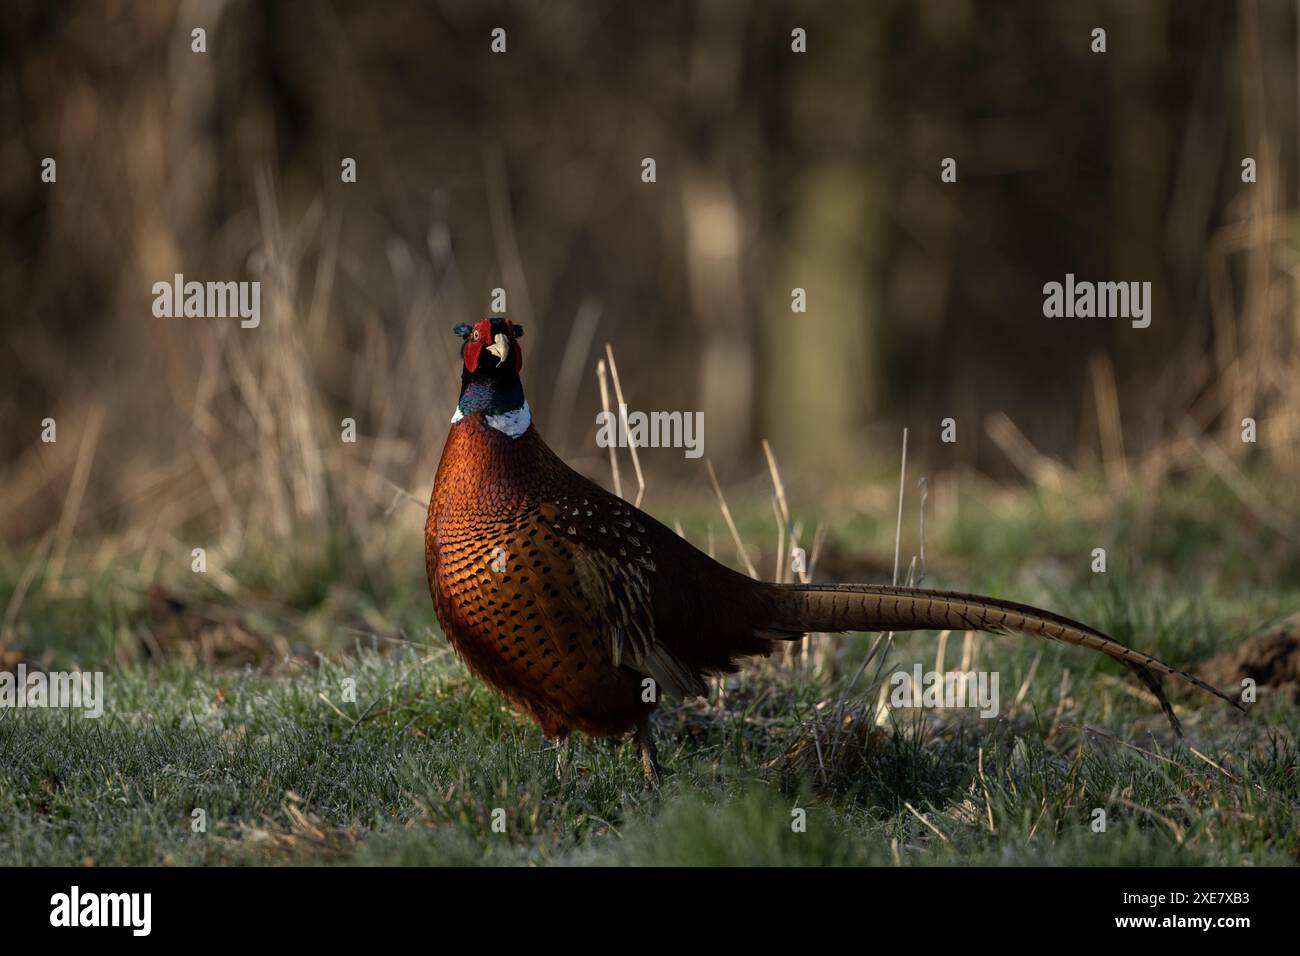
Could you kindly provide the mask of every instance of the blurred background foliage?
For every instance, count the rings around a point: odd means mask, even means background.
[[[706,453],[730,493],[756,498],[767,521],[768,471],[759,442],[768,438],[798,499],[892,517],[901,428],[910,428],[909,475],[930,475],[930,507],[951,517],[960,483],[1026,484],[1056,497],[1139,488],[1153,497],[1189,472],[1227,483],[1244,522],[1269,531],[1294,555],[1300,451],[1300,304],[1297,300],[1297,8],[1283,0],[1003,3],[970,0],[614,3],[581,2],[273,3],[209,0],[73,3],[6,3],[0,48],[0,541],[41,545],[58,566],[81,540],[120,537],[157,562],[196,527],[234,546],[253,532],[272,541],[343,523],[363,539],[385,524],[421,522],[396,489],[426,498],[459,385],[454,323],[486,315],[492,288],[507,289],[510,316],[527,326],[525,382],[541,433],[576,466],[608,485],[608,459],[595,445],[596,363],[610,343],[631,408],[703,410]],[[1082,279],[1152,282],[1155,320],[1143,331],[1121,320],[1044,319],[1042,285],[1070,272]],[[155,319],[151,287],[177,273],[199,280],[261,279],[262,326],[244,331],[234,319]],[[673,450],[645,450],[649,509],[663,517],[696,496],[711,500],[705,464]],[[1240,442],[1242,417],[1259,420],[1258,445]],[[57,158],[58,183],[40,182],[42,158]],[[791,53],[791,28],[807,30],[808,54]],[[508,53],[490,53],[489,33],[506,28]],[[807,289],[808,313],[791,312],[791,288]],[[38,440],[46,415],[58,421],[57,444]],[[939,442],[942,418],[957,420],[957,443]],[[191,53],[192,28],[207,29],[207,54]],[[940,182],[942,158],[957,159],[958,182]],[[342,418],[356,419],[359,442],[340,442]],[[356,158],[357,183],[340,182],[342,158]],[[641,182],[642,158],[656,158],[657,183]],[[1258,182],[1240,181],[1245,156],[1258,161]],[[1096,26],[1107,29],[1107,53],[1090,51]]]

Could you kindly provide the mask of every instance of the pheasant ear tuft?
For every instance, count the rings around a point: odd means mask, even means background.
[[[523,326],[517,323],[511,323],[515,339],[523,338],[524,330]]]
[[[471,326],[464,323],[458,323],[453,329],[454,334],[462,338],[468,338],[472,330]]]

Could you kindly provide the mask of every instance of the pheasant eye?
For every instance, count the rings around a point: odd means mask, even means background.
[[[476,329],[472,332],[471,339],[473,341],[480,341],[480,332]]]

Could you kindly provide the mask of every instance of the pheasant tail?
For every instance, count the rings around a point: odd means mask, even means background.
[[[1098,651],[1128,666],[1154,695],[1177,733],[1182,730],[1162,687],[1163,677],[1171,676],[1214,695],[1244,711],[1244,706],[1200,679],[1131,648],[1082,623],[1030,606],[983,596],[962,593],[873,585],[838,584],[834,585],[780,585],[773,630],[781,632],[896,631],[927,629],[957,629],[1026,634]]]

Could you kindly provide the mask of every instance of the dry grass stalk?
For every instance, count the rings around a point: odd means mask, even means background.
[[[7,604],[3,620],[0,624],[0,641],[8,641],[12,636],[12,629],[30,587],[41,567],[47,567],[46,560],[54,541],[55,532],[52,528],[41,540],[31,558],[26,564]]]
[[[706,458],[706,468],[723,517],[730,532],[738,554],[751,578],[759,578],[757,570],[750,559],[748,553],[740,536],[722,490],[717,479],[716,474],[710,459]],[[710,527],[710,552],[712,552],[712,532]]]
[[[87,417],[75,465],[60,519],[55,531],[53,553],[47,572],[49,579],[56,581],[61,577],[80,512],[91,468],[99,441],[104,415],[103,407],[95,406]]]
[[[597,361],[596,370],[599,386],[602,408],[607,420],[610,412],[606,362],[603,358]],[[623,498],[621,475],[617,457],[616,443],[611,443],[608,449],[614,493],[619,497]]]
[[[611,345],[607,343],[604,348],[619,408],[619,416],[620,424],[624,434],[628,434],[627,423],[627,407],[622,389],[618,371]],[[643,499],[646,486],[636,446],[629,434],[628,439],[628,450],[631,457],[638,485],[637,493],[633,503],[635,507],[640,507]]]
[[[892,584],[896,586],[898,582],[899,563],[901,550],[901,529],[905,490],[905,482],[908,434],[908,428],[903,429],[897,516],[895,546]]]
[[[950,629],[940,630],[937,646],[934,669],[938,673],[944,673],[945,652],[947,643],[952,632]]]
[[[1199,453],[1204,461],[1237,496],[1242,503],[1258,520],[1293,542],[1300,542],[1300,518],[1283,512],[1268,501],[1232,461],[1217,443],[1202,440],[1190,422],[1184,421],[1181,432],[1187,440]]]
[[[1119,398],[1112,364],[1107,356],[1099,353],[1093,356],[1089,364],[1097,419],[1101,442],[1103,466],[1108,482],[1119,487],[1127,486],[1129,479],[1128,466],[1124,446]]]
[[[905,801],[904,805],[908,811],[914,815],[919,821],[931,830],[945,842],[950,842],[949,838],[936,826],[932,823],[909,802]]]
[[[1018,470],[1035,485],[1044,487],[1059,495],[1064,489],[1067,472],[1064,466],[1039,452],[1027,438],[1003,412],[995,412],[986,417],[985,426],[987,434]]]
[[[1013,702],[1013,707],[1018,707],[1023,701],[1027,694],[1037,670],[1042,657],[1042,652],[1040,649],[1036,654],[1018,690]]]
[[[903,432],[900,471],[894,562],[892,584],[897,587],[901,545],[901,535],[902,517],[904,501],[908,430],[904,428]],[[852,690],[879,649],[884,644],[884,651],[881,655],[873,683],[878,677],[894,637],[894,631],[889,631],[879,635],[873,643],[866,656],[848,686],[848,690]]]
[[[919,575],[915,582],[915,586],[920,587],[923,583],[927,574],[925,556],[925,517],[928,498],[928,478],[923,476],[917,481],[920,495],[919,514],[919,560],[920,564]]]
[[[778,532],[775,580],[780,584],[790,580],[790,564],[787,560],[787,534],[791,550],[797,546],[796,534],[791,521],[791,514],[784,484],[774,453],[768,440],[764,438],[761,442],[773,487],[772,504]],[[788,642],[783,649],[783,659],[788,666],[798,663],[806,658],[807,638],[794,642]],[[806,583],[808,579],[805,571],[800,573],[801,579]]]
[[[989,832],[996,835],[996,829],[991,800],[991,795],[984,769],[983,753],[984,753],[982,745],[978,750],[977,763],[977,772],[985,799]]]
[[[786,527],[782,519],[780,507],[775,497],[770,500],[775,520],[777,532],[777,543],[774,556],[774,565],[773,580],[777,583],[786,583],[787,575],[787,564],[785,559],[786,535]]]

